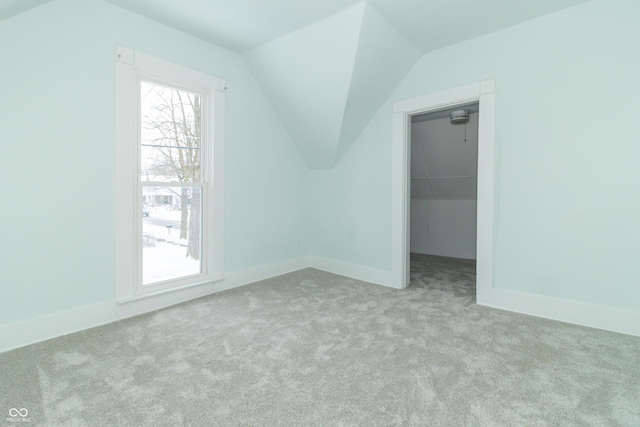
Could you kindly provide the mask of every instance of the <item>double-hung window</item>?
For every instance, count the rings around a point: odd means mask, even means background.
[[[116,51],[116,273],[118,300],[125,300],[170,289],[210,283],[223,277],[223,198],[224,80],[119,46]]]

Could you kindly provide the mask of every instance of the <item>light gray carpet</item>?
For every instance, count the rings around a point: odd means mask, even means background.
[[[442,426],[640,426],[640,339],[486,308],[474,304],[474,262],[416,255],[412,257],[412,285],[402,292],[314,270],[308,269],[101,327],[0,354],[0,424],[27,425],[8,420],[9,408],[28,408],[31,425],[57,426],[178,425],[203,426],[380,426],[403,425]]]

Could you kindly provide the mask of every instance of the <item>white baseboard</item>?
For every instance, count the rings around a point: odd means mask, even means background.
[[[160,309],[201,297],[208,295],[214,292],[215,283],[209,282],[187,287],[164,291],[159,293],[146,295],[131,300],[117,301],[116,307],[115,320],[119,320]]]
[[[238,287],[309,267],[376,284],[394,287],[392,277],[390,272],[316,256],[306,256],[277,263],[260,266],[227,274],[224,280],[218,282],[158,295],[125,304],[118,304],[115,300],[85,306],[66,311],[28,320],[0,325],[0,352],[6,351],[71,333],[87,329],[222,291]],[[630,335],[640,336],[640,312],[620,309],[575,301],[519,292],[496,288],[477,296],[479,305]]]
[[[563,299],[496,288],[492,288],[478,296],[477,304],[489,307],[588,327],[630,335],[640,336],[640,311],[634,311]],[[316,256],[309,256],[310,267],[340,275],[395,288],[390,272],[352,264]]]
[[[397,288],[394,284],[391,272],[335,260],[312,255],[309,258],[309,266],[316,269],[372,283]]]
[[[127,318],[173,305],[221,291],[226,290],[309,267],[309,260],[306,256],[277,263],[260,266],[246,270],[230,273],[221,281],[163,293],[120,304],[114,300],[89,305],[32,319],[0,325],[0,353],[21,347]]]
[[[2,339],[0,343],[0,352],[6,351],[32,344],[49,339],[108,323],[115,320],[116,301],[110,301],[79,307],[66,311],[32,319],[0,325],[0,335]]]
[[[640,311],[633,311],[570,300],[549,297],[542,295],[511,291],[505,289],[494,288],[478,296],[477,304],[485,306],[568,323],[635,336],[640,336]]]
[[[259,266],[248,269],[226,274],[225,280],[216,283],[214,286],[216,292],[241,286],[296,271],[309,267],[309,256],[305,256],[278,263]]]

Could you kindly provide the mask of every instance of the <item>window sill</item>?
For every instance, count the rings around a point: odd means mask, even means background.
[[[115,301],[119,305],[130,303],[154,297],[168,294],[178,292],[182,290],[186,290],[207,285],[212,285],[216,282],[224,280],[224,276],[220,277],[208,278],[204,280],[186,285],[165,289],[153,292],[147,292],[139,294],[129,298],[119,299]]]

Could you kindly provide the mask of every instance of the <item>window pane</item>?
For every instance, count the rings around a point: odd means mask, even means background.
[[[202,211],[201,188],[171,187],[159,187],[143,186],[142,228],[143,234],[142,255],[143,285],[151,284],[201,273]]]
[[[201,95],[145,81],[141,81],[141,118],[140,122],[141,154],[141,180],[159,182],[198,182],[202,179],[200,175],[201,159]]]

